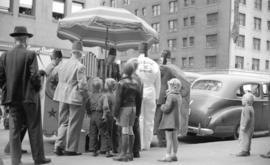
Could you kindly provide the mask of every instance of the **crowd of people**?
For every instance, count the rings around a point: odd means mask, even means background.
[[[140,156],[140,151],[150,149],[153,133],[158,134],[160,147],[166,147],[165,156],[158,161],[167,162],[178,161],[177,154],[178,143],[177,136],[182,128],[182,118],[187,115],[183,108],[183,104],[189,104],[184,98],[183,86],[180,80],[174,77],[168,79],[162,87],[161,73],[159,64],[147,56],[148,48],[147,43],[143,42],[138,45],[139,57],[128,60],[124,65],[119,80],[111,78],[102,78],[96,77],[90,81],[91,87],[89,89],[86,73],[86,68],[81,62],[83,55],[83,44],[79,41],[74,41],[72,45],[71,57],[63,62],[61,50],[54,50],[51,57],[52,61],[44,71],[39,72],[36,53],[27,49],[27,42],[33,35],[27,32],[25,27],[17,26],[10,35],[15,38],[15,47],[3,54],[0,59],[0,86],[3,92],[2,102],[9,111],[9,121],[10,127],[9,142],[6,147],[6,152],[10,152],[12,165],[17,165],[21,163],[21,155],[24,150],[21,149],[21,143],[26,132],[28,131],[32,154],[35,164],[43,164],[50,163],[51,159],[45,158],[43,144],[41,120],[41,109],[39,93],[44,76],[55,86],[54,100],[59,102],[58,132],[54,147],[54,153],[58,156],[73,156],[82,155],[79,151],[80,135],[83,119],[85,114],[89,116],[89,144],[85,144],[86,150],[92,152],[93,157],[103,153],[108,157],[116,156],[112,160],[128,162]],[[249,154],[254,125],[254,111],[252,107],[253,99],[252,94],[246,94],[242,101],[244,106],[241,117],[240,130],[241,151],[237,156],[248,156]],[[160,65],[165,65],[169,63],[170,51],[166,50],[163,53]],[[113,49],[109,51],[115,54],[117,50]],[[184,129],[184,135],[188,129]]]

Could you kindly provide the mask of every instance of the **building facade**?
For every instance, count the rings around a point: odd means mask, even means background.
[[[13,47],[14,43],[14,39],[8,35],[12,33],[15,26],[27,26],[28,32],[34,35],[29,41],[29,48],[38,52],[42,55],[39,59],[39,64],[43,70],[42,66],[47,64],[50,60],[49,55],[55,47],[61,49],[63,53],[66,57],[70,56],[71,42],[57,38],[57,32],[58,20],[70,15],[72,13],[84,8],[88,8],[97,6],[101,5],[99,1],[89,0],[1,0],[0,3],[0,46],[0,54],[5,51]],[[89,67],[95,66],[95,64],[90,65],[90,63],[95,61],[92,53],[90,53],[94,50],[85,48],[87,55],[85,58],[84,63],[88,64]],[[92,69],[93,68],[88,68],[88,74],[89,76],[93,74]]]
[[[151,58],[158,59],[163,49],[170,49],[173,57],[173,62],[184,70],[189,71],[207,73],[237,73],[270,75],[269,65],[270,55],[270,0],[146,0],[101,0],[101,5],[114,7],[125,8],[145,20],[155,29],[160,33],[160,41],[152,46],[149,53]]]

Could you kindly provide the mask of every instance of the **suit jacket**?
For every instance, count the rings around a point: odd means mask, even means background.
[[[86,99],[87,87],[86,68],[79,60],[72,56],[71,58],[63,62],[55,67],[53,71],[51,76],[54,78],[58,78],[58,82],[54,95],[54,100],[61,102],[62,102],[75,105],[83,105],[84,100]]]
[[[38,67],[37,58],[35,52],[27,50],[23,46],[19,45],[14,48],[8,51],[1,56],[0,61],[0,87],[4,89],[3,98],[3,104],[15,104],[24,102],[35,103],[39,93],[35,90],[34,85],[31,79],[34,75],[38,75]]]

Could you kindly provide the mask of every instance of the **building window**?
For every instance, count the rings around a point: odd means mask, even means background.
[[[182,68],[186,68],[188,66],[188,62],[186,57],[182,57]]]
[[[115,8],[116,6],[116,0],[110,0],[110,6]]]
[[[142,9],[142,15],[145,16],[146,14],[146,8],[144,6]]]
[[[236,56],[235,59],[235,68],[239,69],[243,69],[244,67],[244,57],[238,56]]]
[[[252,58],[252,70],[259,70],[260,66],[260,60],[258,59]]]
[[[189,37],[189,46],[192,47],[194,46],[195,41],[193,40],[195,40],[193,36],[191,37]]]
[[[256,17],[254,17],[254,29],[257,30],[261,30],[261,19]]]
[[[207,0],[207,4],[213,4],[217,3],[217,0]]]
[[[168,48],[173,51],[174,50],[176,50],[176,44],[177,46],[176,39],[169,39],[168,42]]]
[[[183,44],[183,48],[186,48],[188,44],[187,43],[187,38],[185,36],[183,39],[182,37]]]
[[[262,0],[255,0],[255,9],[262,10]]]
[[[123,5],[129,5],[130,3],[130,1],[128,0],[123,0]]]
[[[191,0],[191,5],[195,5],[196,0]]]
[[[217,12],[215,13],[211,13],[207,14],[207,25],[213,26],[211,25],[217,25],[218,21],[218,13]]]
[[[169,13],[176,13],[178,10],[177,1],[170,1],[169,4]]]
[[[183,18],[184,26],[188,26],[188,17],[184,17],[186,18]]]
[[[207,68],[211,68],[216,67],[216,56],[206,56],[205,59],[205,67]]]
[[[160,23],[153,23],[152,26],[153,30],[154,28],[159,34],[160,30]]]
[[[217,38],[217,34],[213,34],[209,35],[206,35],[206,47],[209,48],[216,48],[217,46],[217,40],[218,42]]]
[[[177,31],[177,24],[178,24],[176,19],[174,20],[170,20],[168,21],[169,29],[170,32],[174,32]]]
[[[266,47],[267,51],[270,51],[270,41],[268,39],[266,42]]]
[[[241,26],[245,26],[246,24],[246,15],[242,13],[239,13],[239,23]]]
[[[190,24],[191,26],[195,25],[195,16],[191,16],[193,17],[190,17]]]
[[[72,13],[75,12],[82,10],[84,8],[84,4],[80,2],[74,1],[72,3]]]
[[[19,7],[19,12],[20,14],[29,15],[34,15],[33,0],[20,0]]]
[[[269,70],[269,60],[266,60],[265,63],[265,70]]]
[[[0,11],[4,11],[9,12],[11,11],[11,5],[10,0],[1,0],[0,3]]]
[[[245,47],[245,36],[243,35],[239,35],[237,39],[237,46],[243,48]]]
[[[253,38],[253,49],[258,50],[260,50],[260,42],[261,40],[257,38]]]
[[[135,9],[134,12],[135,15],[138,16],[138,9]]]
[[[53,0],[52,9],[52,15],[55,20],[58,20],[64,18],[65,12],[64,13],[65,9],[65,1],[63,0]]]
[[[246,0],[239,0],[239,3],[243,5],[246,5]]]
[[[189,67],[193,67],[194,65],[194,57],[189,57]]]
[[[270,21],[267,21],[267,25],[269,31],[270,29]]]
[[[152,9],[153,16],[157,16],[160,15],[160,5],[154,5],[153,4]]]
[[[152,52],[159,52],[160,48],[160,47],[159,43],[156,43],[152,44],[152,50],[151,48]]]
[[[184,5],[185,7],[188,6],[188,0],[184,0]]]
[[[270,0],[268,0],[268,10],[270,10]]]

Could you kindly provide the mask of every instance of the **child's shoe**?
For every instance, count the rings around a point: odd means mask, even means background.
[[[172,158],[169,154],[165,154],[167,155],[162,159],[161,159],[157,161],[164,162],[172,162]]]
[[[93,151],[92,156],[96,157],[97,155],[98,157],[98,152],[97,151]]]
[[[178,161],[177,156],[171,156],[171,160],[174,161]]]
[[[241,157],[250,156],[250,152],[248,151],[242,151],[237,154],[236,155],[236,156]]]
[[[111,151],[107,151],[106,153],[106,157],[109,158],[109,157],[113,157],[113,155],[109,152]]]

